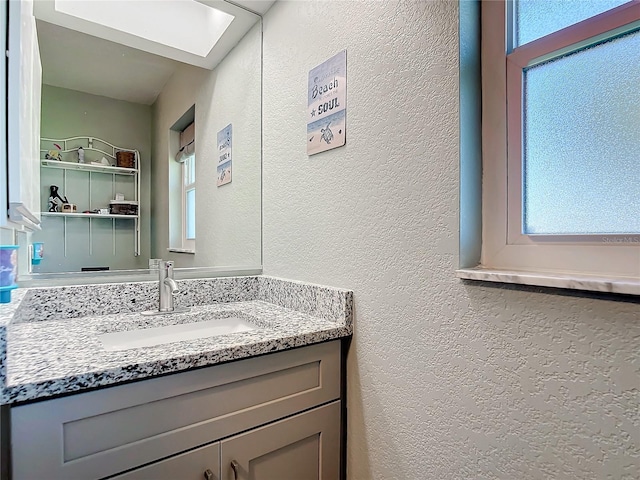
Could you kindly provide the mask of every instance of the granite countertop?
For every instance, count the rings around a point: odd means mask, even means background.
[[[0,309],[0,348],[6,333],[6,341],[0,352],[7,355],[3,362],[3,403],[26,402],[93,388],[216,364],[348,336],[352,334],[352,295],[350,291],[261,276],[180,281],[182,293],[175,301],[179,305],[192,307],[192,312],[158,316],[143,316],[139,312],[157,307],[155,282],[33,289],[19,292],[14,302],[18,307]],[[192,322],[195,315],[200,320],[234,316],[246,319],[257,328],[244,332],[119,351],[107,351],[98,338],[100,334]]]

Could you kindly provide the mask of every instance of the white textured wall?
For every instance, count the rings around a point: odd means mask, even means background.
[[[153,185],[152,235],[153,253],[156,257],[176,260],[176,266],[257,267],[261,266],[261,139],[260,135],[261,89],[261,26],[259,21],[213,71],[183,65],[171,78],[154,104]],[[169,130],[194,103],[196,131],[196,255],[170,254],[165,250],[169,246],[168,189],[169,181],[168,166],[176,152],[169,152]],[[232,183],[220,187],[216,186],[218,152],[217,147],[217,132],[231,123],[233,127],[232,152]]]
[[[458,6],[456,1],[371,2],[339,1],[277,2],[264,18],[264,265],[266,274],[344,287],[355,290],[355,333],[348,360],[349,418],[348,470],[350,479],[628,479],[640,477],[640,308],[635,304],[465,284],[453,277],[458,263]],[[347,146],[308,158],[304,153],[307,71],[345,47],[348,51]]]

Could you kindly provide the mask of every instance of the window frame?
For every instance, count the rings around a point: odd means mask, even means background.
[[[187,234],[187,220],[188,216],[187,207],[187,193],[192,190],[195,192],[197,180],[196,169],[196,156],[195,151],[181,164],[181,229],[181,241],[183,249],[195,251],[195,235],[193,238],[189,238]],[[193,182],[187,183],[189,175],[189,160],[193,160]],[[193,207],[195,211],[195,201]]]
[[[507,32],[507,19],[513,4],[507,1],[483,1],[481,5],[482,139],[482,246],[479,270],[502,272],[500,281],[506,281],[504,272],[533,277],[523,282],[522,276],[510,280],[516,283],[584,288],[557,281],[545,281],[542,277],[573,279],[587,277],[591,280],[588,289],[640,294],[640,235],[552,236],[522,234],[522,182],[521,139],[522,79],[523,69],[533,61],[576,45],[600,40],[603,33],[623,28],[629,23],[629,18],[640,18],[640,1],[628,3],[523,45],[508,52],[512,32]],[[458,274],[464,278],[479,278],[475,275]],[[613,283],[623,285],[620,291]]]

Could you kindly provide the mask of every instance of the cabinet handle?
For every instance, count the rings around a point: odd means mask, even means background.
[[[233,471],[234,475],[234,480],[238,480],[238,473],[239,465],[237,461],[236,460],[232,460],[231,463],[231,467]]]
[[[205,480],[214,480],[214,476],[213,472],[209,469],[207,469],[206,471],[205,469],[204,476]]]

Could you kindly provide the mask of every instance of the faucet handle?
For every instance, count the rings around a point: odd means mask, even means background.
[[[173,278],[173,272],[174,262],[169,260],[165,261],[166,260],[160,260],[158,265],[161,279],[168,278]]]
[[[166,286],[170,288],[171,294],[174,294],[179,292],[178,286],[174,279],[173,269],[174,263],[173,261],[165,261],[162,266],[164,270],[165,275],[164,276],[163,282]]]

